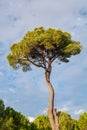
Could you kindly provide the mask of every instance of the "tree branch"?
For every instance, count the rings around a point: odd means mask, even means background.
[[[45,69],[45,67],[43,65],[37,64],[28,58],[28,61],[34,65],[38,67],[41,67]]]
[[[29,59],[31,58],[26,57],[28,58],[22,57],[18,59],[21,61],[25,61],[27,63],[31,63],[36,66],[39,67],[41,67],[45,69],[45,67],[43,65],[37,64],[31,60]]]
[[[59,52],[56,52],[51,59],[51,63],[59,56],[58,53]]]

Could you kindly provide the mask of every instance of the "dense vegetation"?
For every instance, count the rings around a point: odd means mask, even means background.
[[[13,108],[9,107],[5,107],[4,103],[1,99],[0,101],[0,130],[51,130],[51,128],[48,116],[43,115],[39,115],[38,118],[37,116],[33,123],[30,123],[28,119],[24,115],[19,112],[16,112]],[[87,112],[84,113],[80,115],[79,119],[78,120],[72,119],[70,115],[68,113],[60,112],[59,115],[59,120],[60,130],[87,130]]]

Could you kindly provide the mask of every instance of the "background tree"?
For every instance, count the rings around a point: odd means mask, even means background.
[[[37,130],[51,130],[50,122],[49,121],[48,116],[40,115],[37,117],[36,118],[34,121],[34,125],[36,126]]]
[[[31,130],[31,127],[29,121],[22,113],[18,112],[17,112],[12,108],[8,107],[7,106],[6,110],[5,114],[6,112],[6,116],[7,124],[9,121],[13,121],[13,125],[11,123],[11,127],[12,125],[14,129],[14,130],[18,130],[16,129],[21,130]]]
[[[72,119],[70,115],[69,114],[64,112],[60,112],[59,121],[60,130],[80,130],[78,126],[78,124],[76,120]]]
[[[77,120],[71,118],[71,116],[67,113],[63,112],[59,112],[59,120],[58,118],[59,122],[60,130],[80,130],[78,126],[78,124]],[[49,123],[48,116],[43,115],[39,115],[39,117],[38,115],[34,121],[34,126],[36,126],[36,129],[32,129],[35,130],[51,130],[50,121]]]
[[[80,130],[87,130],[87,112],[86,112],[82,114],[81,114],[79,118],[78,123]]]
[[[20,112],[16,112],[13,108],[9,107],[6,107],[6,109],[4,103],[1,99],[0,101],[0,130],[33,130],[31,128],[31,124],[30,124],[28,119],[22,114]]]
[[[81,50],[81,47],[80,42],[72,40],[70,34],[66,32],[63,32],[63,31],[50,28],[46,29],[46,30],[42,27],[38,27],[40,28],[36,28],[32,31],[27,32],[26,34],[21,41],[12,45],[10,49],[11,49],[11,54],[8,55],[7,58],[9,62],[10,65],[15,69],[17,69],[21,67],[23,71],[27,71],[31,69],[31,66],[32,64],[38,67],[40,67],[44,69],[45,73],[45,77],[47,85],[49,90],[50,96],[48,108],[48,116],[51,124],[52,130],[59,130],[59,127],[57,117],[57,112],[55,108],[54,110],[54,90],[50,80],[50,77],[52,69],[52,64],[56,59],[60,61],[61,62],[65,62],[65,63],[69,62],[69,58],[73,55],[79,54]]]

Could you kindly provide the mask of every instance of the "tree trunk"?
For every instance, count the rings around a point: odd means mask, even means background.
[[[59,130],[58,117],[58,113],[56,109],[54,109],[54,90],[52,85],[50,81],[50,77],[51,69],[50,66],[45,72],[45,77],[48,88],[50,96],[49,100],[48,111],[47,110],[49,119],[52,129],[53,130]]]

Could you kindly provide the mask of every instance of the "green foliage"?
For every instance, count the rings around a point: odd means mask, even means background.
[[[68,113],[60,112],[59,121],[60,130],[79,130],[79,128],[78,128],[76,120],[72,119],[70,115]]]
[[[48,62],[49,59],[51,63],[56,59],[57,59],[62,62],[68,62],[70,57],[73,55],[79,54],[82,48],[80,44],[81,43],[77,41],[73,41],[71,38],[71,36],[68,32],[64,32],[58,29],[57,30],[55,29],[49,28],[45,30],[43,27],[38,27],[40,28],[36,28],[32,31],[27,32],[21,41],[12,45],[10,48],[11,52],[7,57],[8,60],[10,65],[15,69],[22,67],[23,71],[26,71],[31,69],[31,64],[33,64],[39,67],[45,68],[46,64],[45,62]]]
[[[0,101],[0,115],[1,117],[4,113],[5,105],[4,107],[4,103],[1,99]]]
[[[37,129],[38,130],[51,130],[50,122],[49,121],[48,116],[40,115],[35,119],[34,124],[36,125]]]
[[[87,112],[86,112],[82,114],[81,114],[79,118],[78,123],[80,130],[87,130]]]
[[[70,115],[68,113],[60,112],[59,114],[59,118],[58,122],[59,120],[60,130],[80,130],[78,126],[78,122],[76,120],[72,119]],[[34,122],[34,126],[36,126],[36,129],[32,129],[35,130],[51,130],[51,127],[49,121],[48,116],[40,115],[37,117],[36,118]]]
[[[6,108],[6,112],[7,120],[8,120],[12,118],[13,120],[13,122],[15,130],[18,129],[19,130],[23,130],[21,129],[26,130],[30,130],[30,125],[28,119],[23,116],[20,112],[17,112],[13,109],[9,107]]]
[[[0,102],[0,130],[31,130],[31,125],[26,117],[21,114],[20,112],[16,112],[14,109],[9,107],[5,108],[4,103],[1,99]]]
[[[10,116],[10,118],[4,120],[4,122],[2,126],[2,130],[14,130],[15,125],[13,121],[14,121],[12,116],[11,118]]]
[[[31,124],[31,130],[38,130],[37,127],[33,121]]]
[[[4,103],[1,99],[0,101],[0,128],[1,130],[2,126],[5,114],[5,108]]]

